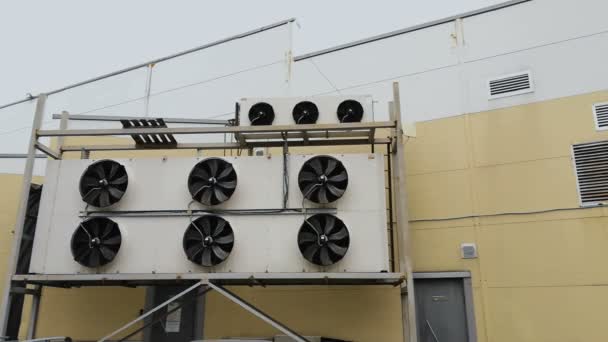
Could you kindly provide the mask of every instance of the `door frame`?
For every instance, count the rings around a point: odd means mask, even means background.
[[[452,272],[413,272],[413,280],[420,279],[462,279],[463,284],[465,308],[467,328],[468,338],[469,336],[469,342],[477,342],[477,336],[474,305],[473,298],[473,293],[471,277],[471,273],[468,271],[456,271]]]

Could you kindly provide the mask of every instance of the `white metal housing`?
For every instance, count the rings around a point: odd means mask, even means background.
[[[301,97],[267,98],[244,98],[239,101],[240,111],[240,126],[251,126],[248,116],[249,111],[253,105],[262,102],[272,105],[275,115],[272,125],[292,125],[296,124],[293,118],[293,109],[295,105],[303,101],[309,101],[315,104],[319,110],[319,116],[317,124],[335,124],[340,122],[337,116],[337,109],[341,102],[348,100],[353,100],[357,101],[362,105],[364,112],[361,122],[374,122],[373,100],[371,96],[319,96],[315,97]]]
[[[149,273],[254,272],[377,272],[389,270],[384,181],[384,160],[381,154],[360,155],[335,155],[345,166],[349,175],[349,185],[343,197],[325,207],[338,209],[336,216],[345,222],[350,233],[350,246],[345,258],[334,265],[324,268],[311,264],[302,257],[297,244],[297,233],[304,219],[303,214],[241,215],[229,214],[221,216],[228,220],[234,230],[235,242],[232,252],[226,261],[213,268],[201,267],[187,260],[182,247],[183,235],[190,221],[190,216],[144,217],[107,216],[119,224],[122,235],[122,245],[115,259],[108,265],[95,269],[84,267],[74,261],[70,249],[70,239],[82,218],[78,216],[86,207],[79,194],[78,183],[83,170],[95,160],[61,160],[48,162],[47,175],[42,197],[30,271],[39,274],[118,273],[144,274]],[[126,167],[129,178],[128,190],[120,201],[107,209],[115,211],[187,210],[191,199],[187,186],[187,178],[192,167],[203,158],[115,159]],[[238,176],[236,191],[228,201],[210,209],[277,209],[283,206],[283,157],[265,156],[223,158],[233,164]],[[288,157],[289,192],[288,208],[323,207],[304,200],[297,184],[298,173],[303,163],[312,156],[294,155]],[[206,209],[203,205],[195,202],[190,205],[190,209]],[[99,210],[89,206],[88,211]]]

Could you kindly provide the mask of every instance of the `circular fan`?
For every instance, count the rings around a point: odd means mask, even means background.
[[[275,115],[273,108],[270,104],[264,102],[260,102],[252,106],[250,110],[248,115],[251,125],[257,126],[260,125],[271,125],[274,120]]]
[[[345,100],[338,106],[337,113],[338,118],[341,123],[348,123],[361,122],[364,112],[363,106],[357,101],[353,100]]]
[[[332,215],[326,214],[318,214],[308,218],[302,225],[298,234],[298,246],[304,258],[314,264],[321,266],[328,266],[336,263],[344,257],[349,247],[350,239],[349,233],[343,221]]]
[[[294,108],[292,113],[294,121],[298,124],[314,124],[318,119],[319,115],[319,111],[317,107],[314,103],[308,101],[304,101],[297,104]]]
[[[84,266],[92,268],[102,266],[111,262],[115,257],[120,248],[122,239],[120,230],[118,225],[110,219],[103,217],[96,217],[82,222],[73,234],[71,241],[71,250],[75,261]]]
[[[183,247],[188,259],[197,264],[208,267],[217,265],[227,259],[233,248],[234,242],[234,233],[229,223],[221,217],[210,215],[205,215],[191,222],[186,231],[183,238]]]
[[[83,201],[96,207],[107,207],[119,201],[126,191],[128,184],[128,176],[124,166],[112,160],[100,160],[88,166],[82,175],[80,181],[79,189]]]
[[[329,156],[316,156],[305,162],[300,171],[298,177],[298,184],[305,198],[316,203],[324,204],[333,202],[343,196],[348,184],[348,174],[343,164],[338,160]]]
[[[234,192],[237,184],[237,175],[231,163],[219,158],[208,158],[196,164],[190,173],[188,180],[188,187],[193,199],[203,204],[208,206],[220,204],[228,200]]]

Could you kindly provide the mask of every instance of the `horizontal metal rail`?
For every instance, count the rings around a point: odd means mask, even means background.
[[[52,95],[74,88],[91,83],[119,75],[165,61],[203,50],[212,47],[236,40],[244,38],[266,31],[282,26],[295,21],[295,18],[291,18],[286,20],[281,21],[236,35],[190,49],[146,62],[133,66],[109,73],[100,76],[76,83],[54,90],[44,93],[47,95]],[[28,96],[27,98],[0,106],[1,109],[32,100],[39,96]]]
[[[148,128],[126,129],[83,129],[51,130],[37,130],[37,137],[71,136],[129,136],[135,133],[140,134],[172,134],[177,135],[184,134],[188,135],[195,134],[214,134],[239,133],[305,132],[344,131],[348,131],[372,129],[395,128],[395,122],[372,122],[368,123],[353,123],[331,124],[296,125],[266,126],[240,126],[218,127],[190,127],[168,128]]]
[[[268,215],[302,215],[306,214],[310,215],[319,214],[337,214],[337,208],[273,208],[269,209],[194,209],[190,210],[184,209],[150,210],[114,211],[99,210],[91,211],[81,211],[78,217],[169,217],[179,217],[202,216],[208,214],[218,214],[224,216],[245,216]]]
[[[166,123],[192,124],[215,125],[230,125],[230,120],[206,119],[180,118],[172,118],[150,117],[126,116],[120,116],[98,115],[89,115],[75,114],[73,115],[68,115],[67,118],[69,120],[82,121],[109,121],[109,122],[125,120],[130,120],[153,119],[151,118],[162,119]],[[53,119],[62,119],[62,114],[53,114]]]
[[[0,153],[0,159],[26,159],[28,158],[28,154],[22,153]],[[42,154],[38,154],[34,156],[34,158],[39,159],[45,159],[48,157],[47,156]]]

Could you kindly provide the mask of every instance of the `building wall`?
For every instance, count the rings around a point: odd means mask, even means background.
[[[582,95],[420,123],[417,127],[418,136],[409,140],[406,146],[408,194],[415,271],[446,271],[469,270],[472,274],[475,308],[479,341],[600,341],[608,339],[608,331],[601,329],[603,309],[608,302],[608,272],[603,264],[608,254],[608,209],[602,208],[580,209],[570,145],[577,143],[608,139],[608,131],[596,132],[592,111],[592,104],[608,100],[608,90]],[[461,260],[459,248],[461,243],[477,243],[479,259]],[[501,215],[505,213],[521,213],[517,215]]]

